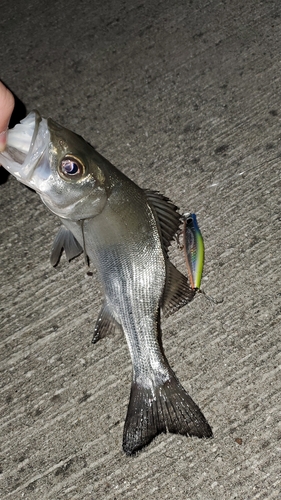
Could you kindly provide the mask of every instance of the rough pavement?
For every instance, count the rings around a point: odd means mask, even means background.
[[[56,270],[49,263],[50,248],[60,222],[41,204],[37,195],[1,171],[1,421],[1,499],[61,500],[102,499],[174,499],[178,500],[247,499],[276,499],[281,497],[280,392],[280,152],[280,75],[281,5],[279,1],[140,1],[16,1],[1,1],[1,77],[29,111],[34,108],[87,138],[101,153],[142,187],[156,189],[171,198],[183,211],[195,211],[204,236],[206,253],[203,287],[206,293],[224,301],[217,305],[198,295],[192,303],[162,323],[164,348],[173,369],[212,425],[215,438],[204,441],[173,435],[161,435],[134,459],[122,453],[122,431],[130,392],[131,364],[124,338],[111,336],[92,346],[93,327],[102,299],[96,276],[86,277],[82,256],[68,264],[64,258]],[[173,254],[174,262],[183,267],[183,254],[175,248]],[[17,117],[24,112],[18,101]]]

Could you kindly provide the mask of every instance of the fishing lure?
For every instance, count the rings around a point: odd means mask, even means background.
[[[204,243],[202,235],[197,222],[196,215],[193,213],[189,213],[191,214],[184,215],[183,238],[184,250],[190,286],[195,291],[200,290],[200,286],[202,277],[204,261]]]

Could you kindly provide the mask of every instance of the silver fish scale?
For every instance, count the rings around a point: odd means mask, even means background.
[[[150,384],[157,378],[158,382],[168,379],[168,374],[157,339],[158,333],[158,313],[165,283],[166,268],[165,261],[157,227],[152,211],[147,202],[144,193],[132,183],[128,190],[131,196],[126,196],[127,208],[123,197],[118,204],[118,196],[111,195],[110,203],[106,205],[101,215],[84,222],[84,234],[86,251],[97,270],[103,287],[107,303],[111,310],[113,316],[121,325],[125,334],[132,360],[135,380],[144,385]],[[128,219],[129,214],[130,226],[123,221]],[[124,219],[124,210],[128,211]],[[134,199],[134,205],[131,200],[132,195]],[[114,201],[114,210],[111,209]]]

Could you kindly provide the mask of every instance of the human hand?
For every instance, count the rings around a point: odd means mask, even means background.
[[[4,85],[0,80],[0,152],[4,150],[6,145],[6,133],[9,123],[14,107],[15,102],[13,95]]]

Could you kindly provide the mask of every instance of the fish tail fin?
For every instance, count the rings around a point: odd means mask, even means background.
[[[171,373],[170,378],[160,385],[153,386],[150,388],[140,385],[136,382],[132,383],[130,400],[124,428],[123,439],[123,450],[127,455],[131,455],[150,443],[158,434],[168,432],[180,434],[188,436],[196,436],[200,438],[207,438],[212,437],[212,430],[204,416],[199,408],[181,385],[173,373]]]

